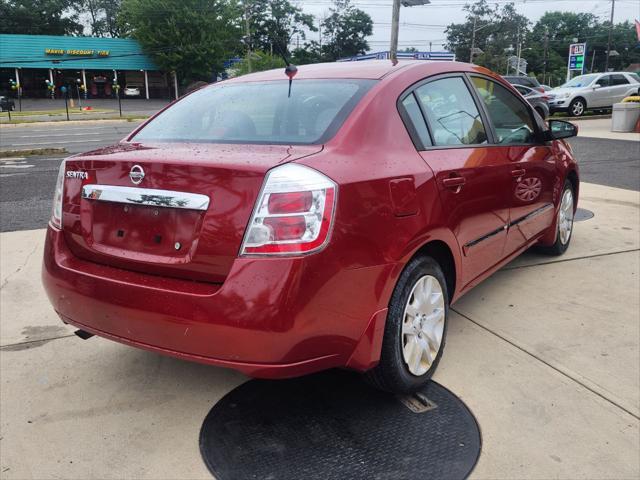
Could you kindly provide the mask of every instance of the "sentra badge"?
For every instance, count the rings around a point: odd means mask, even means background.
[[[67,178],[71,178],[83,180],[88,179],[88,173],[85,171],[81,171],[77,170],[79,171],[68,171],[66,172],[66,176]]]

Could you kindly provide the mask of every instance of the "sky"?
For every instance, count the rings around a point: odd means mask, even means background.
[[[462,23],[466,16],[462,8],[468,2],[464,0],[432,0],[430,5],[415,7],[401,7],[400,20],[399,48],[414,47],[421,51],[429,51],[429,42],[431,42],[433,51],[443,50],[445,39],[444,30],[449,23]],[[547,11],[560,11],[592,13],[602,21],[608,21],[611,13],[611,0],[490,0],[489,3],[501,5],[511,2],[515,4],[517,12],[525,16],[534,23]],[[374,23],[373,35],[368,39],[371,52],[388,50],[389,44],[392,0],[352,0],[353,4],[370,15]],[[628,20],[640,19],[640,0],[615,0],[614,22],[619,23]],[[332,0],[299,0],[298,4],[306,12],[320,18],[327,14],[333,2]],[[317,39],[318,33],[310,33],[309,39]]]

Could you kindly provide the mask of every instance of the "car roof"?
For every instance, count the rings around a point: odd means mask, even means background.
[[[443,63],[452,64],[452,71],[459,70],[460,63],[456,62],[430,61],[416,60],[418,61],[402,60],[395,63],[389,60],[367,60],[365,61],[354,61],[312,64],[299,66],[295,79],[344,79],[348,78],[357,79],[380,79],[394,72],[416,65],[428,66],[433,65],[434,72],[441,69]],[[282,67],[277,69],[245,75],[228,80],[230,82],[243,82],[258,81],[281,80],[286,78]]]

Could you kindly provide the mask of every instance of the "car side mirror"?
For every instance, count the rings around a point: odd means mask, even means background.
[[[598,89],[602,87],[602,85],[598,83],[594,85],[593,87],[594,91],[596,89]]]
[[[549,124],[549,129],[544,133],[548,140],[554,140],[567,138],[574,137],[578,135],[578,127],[570,122],[559,120],[551,120],[547,123]]]

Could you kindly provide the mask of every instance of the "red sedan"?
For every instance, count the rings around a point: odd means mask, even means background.
[[[126,344],[190,360],[233,368],[257,377],[284,378],[339,366],[364,372],[375,385],[390,391],[412,391],[426,382],[436,369],[444,348],[449,305],[509,261],[533,245],[559,256],[569,247],[579,187],[578,168],[565,138],[578,133],[572,124],[554,120],[547,125],[509,84],[488,70],[463,63],[366,61],[302,66],[291,83],[281,70],[254,74],[211,85],[187,95],[148,121],[115,146],[70,157],[61,165],[44,255],[43,281],[51,302],[64,322],[76,326],[82,338],[95,334]]]

